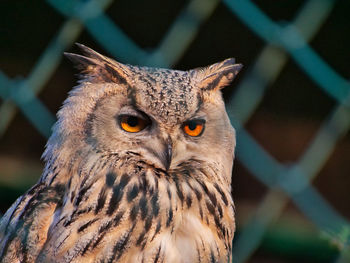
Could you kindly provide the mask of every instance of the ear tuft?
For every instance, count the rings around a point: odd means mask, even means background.
[[[197,82],[198,87],[203,90],[219,90],[226,86],[230,85],[230,84],[243,66],[242,64],[235,64],[235,58],[230,58],[220,62],[216,63],[209,66],[197,69],[194,69],[192,73]]]
[[[124,84],[128,83],[130,76],[129,66],[122,64],[104,56],[84,45],[77,43],[76,44],[82,51],[85,56],[77,54],[69,53],[63,53],[67,58],[72,61],[77,69],[81,71],[82,75],[82,78],[89,78],[90,81],[101,82],[112,82],[120,84]]]

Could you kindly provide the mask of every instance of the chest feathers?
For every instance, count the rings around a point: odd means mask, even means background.
[[[31,224],[40,227],[37,231],[42,237],[41,247],[38,247],[27,262],[50,262],[195,262],[229,262],[231,258],[231,246],[234,230],[234,219],[233,204],[230,192],[230,187],[217,181],[209,180],[207,171],[183,170],[166,173],[142,163],[136,165],[115,167],[100,163],[87,169],[81,169],[65,184],[66,188],[63,198],[58,196],[62,191],[53,194],[54,198],[61,199],[57,204],[54,209],[44,206],[33,212],[32,222],[37,222],[41,214],[47,216],[52,213],[45,222]],[[60,181],[63,177],[58,176],[51,183],[51,189],[62,189]],[[19,236],[11,241],[14,246],[21,246],[23,239]],[[19,204],[17,209],[27,204]],[[12,217],[12,222],[18,220]]]

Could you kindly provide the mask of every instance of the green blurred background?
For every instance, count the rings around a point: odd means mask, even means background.
[[[14,200],[40,178],[43,164],[40,160],[55,114],[76,82],[75,71],[69,61],[62,56],[63,51],[79,52],[73,42],[78,42],[125,63],[176,68],[184,70],[213,63],[233,56],[245,66],[232,85],[223,91],[231,119],[237,130],[238,146],[233,175],[233,195],[236,205],[238,231],[234,243],[234,262],[349,262],[350,218],[350,114],[348,97],[350,70],[350,0],[310,0],[261,0],[253,1],[243,0],[139,1],[135,0],[93,1],[34,0],[30,1],[2,0],[0,6],[0,212],[4,213]]]

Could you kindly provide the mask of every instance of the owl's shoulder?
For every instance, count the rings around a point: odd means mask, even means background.
[[[49,187],[42,182],[39,182],[30,189],[23,195],[17,199],[15,203],[11,207],[2,218],[0,222],[0,262],[13,262],[13,260],[27,261],[39,254],[39,253],[47,238],[47,233],[53,218],[56,207],[59,206],[62,199],[63,186]]]

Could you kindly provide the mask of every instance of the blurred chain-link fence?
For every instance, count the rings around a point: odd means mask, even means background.
[[[339,252],[336,262],[350,262],[350,222],[338,213],[317,190],[312,183],[331,155],[337,142],[347,133],[350,127],[350,82],[339,75],[308,43],[315,35],[329,16],[335,2],[331,0],[312,0],[304,1],[293,20],[287,23],[278,23],[269,18],[256,4],[248,0],[223,0],[224,7],[229,11],[266,43],[251,68],[245,68],[246,72],[235,92],[229,98],[227,109],[238,136],[237,158],[253,175],[270,189],[258,207],[241,229],[234,243],[234,262],[245,262],[259,246],[268,227],[279,216],[290,199],[302,213],[337,245]],[[64,51],[71,47],[83,30],[87,30],[92,37],[107,51],[120,61],[135,64],[162,67],[171,67],[181,58],[197,35],[200,26],[208,20],[219,4],[219,0],[190,0],[169,28],[156,48],[149,50],[141,49],[105,12],[113,1],[109,0],[66,1],[62,0],[47,0],[50,6],[65,17],[65,21],[42,53],[29,75],[23,79],[11,79],[0,71],[0,95],[2,102],[0,109],[0,136],[2,136],[11,124],[18,108],[43,136],[49,137],[55,117],[37,96],[58,67]],[[296,162],[288,165],[281,163],[271,156],[245,128],[245,124],[251,117],[264,97],[266,88],[279,76],[289,57],[302,69],[316,85],[337,102],[312,139],[305,151]]]

